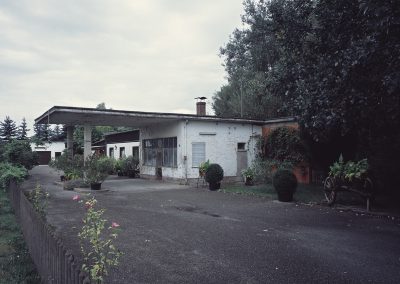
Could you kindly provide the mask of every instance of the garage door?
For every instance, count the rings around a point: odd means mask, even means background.
[[[39,158],[38,159],[39,165],[48,165],[51,159],[51,151],[38,151],[37,153]]]

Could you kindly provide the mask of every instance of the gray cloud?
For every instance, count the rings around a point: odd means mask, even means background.
[[[130,0],[108,1],[52,1],[28,0],[24,1],[0,0],[0,115],[4,117],[8,115],[17,121],[26,116],[28,123],[54,105],[93,107],[102,101],[111,108],[144,111],[183,112],[194,112],[194,97],[202,95],[209,97],[224,83],[224,73],[218,53],[219,48],[226,42],[234,28],[239,26],[242,9],[241,0],[219,0],[187,1],[171,0],[135,1]]]

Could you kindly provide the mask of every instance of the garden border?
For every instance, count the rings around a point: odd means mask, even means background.
[[[92,283],[87,275],[79,269],[80,265],[77,261],[74,256],[64,245],[61,240],[57,237],[49,226],[35,210],[23,192],[15,181],[11,181],[7,191],[9,197],[18,221],[21,226],[25,240],[34,263],[44,283],[51,283],[88,284]]]

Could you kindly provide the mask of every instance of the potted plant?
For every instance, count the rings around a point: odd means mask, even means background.
[[[284,202],[289,202],[293,200],[293,196],[296,190],[297,186],[297,181],[296,177],[293,173],[293,172],[287,169],[280,169],[278,170],[277,170],[273,177],[273,185],[278,195],[278,200]]]
[[[123,171],[123,167],[124,161],[123,159],[118,159],[117,161],[116,159],[115,166],[115,172],[116,172],[118,176],[122,176],[124,175]]]
[[[100,156],[95,154],[88,157],[85,161],[85,181],[90,185],[91,189],[96,190],[101,189],[101,184],[107,177],[114,167],[114,160],[105,156]]]
[[[222,168],[219,164],[210,164],[207,169],[205,173],[205,179],[209,184],[209,189],[213,191],[220,189],[220,182],[222,181],[224,174],[224,172]]]
[[[199,175],[200,177],[204,177],[207,170],[210,164],[209,160],[207,160],[207,161],[200,164],[199,167]]]
[[[123,166],[123,170],[129,178],[130,177],[135,178],[138,173],[138,169],[139,161],[138,159],[132,156],[128,156],[128,157],[124,159]]]
[[[82,155],[75,155],[71,158],[67,157],[67,153],[63,153],[62,155],[53,160],[49,163],[49,166],[56,169],[58,171],[62,171],[62,174],[60,176],[60,180],[63,182],[74,179],[82,179],[83,177],[83,166],[84,162],[83,157]]]
[[[254,176],[255,174],[253,169],[252,168],[248,168],[244,170],[243,169],[242,174],[243,176],[245,181],[245,185],[254,185]]]

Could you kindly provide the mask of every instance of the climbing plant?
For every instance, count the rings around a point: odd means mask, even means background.
[[[285,127],[279,127],[270,132],[266,140],[265,147],[266,158],[269,160],[274,160],[282,162],[289,162],[295,165],[304,162],[308,161],[308,156],[306,147],[301,138],[298,130],[293,128]]]

